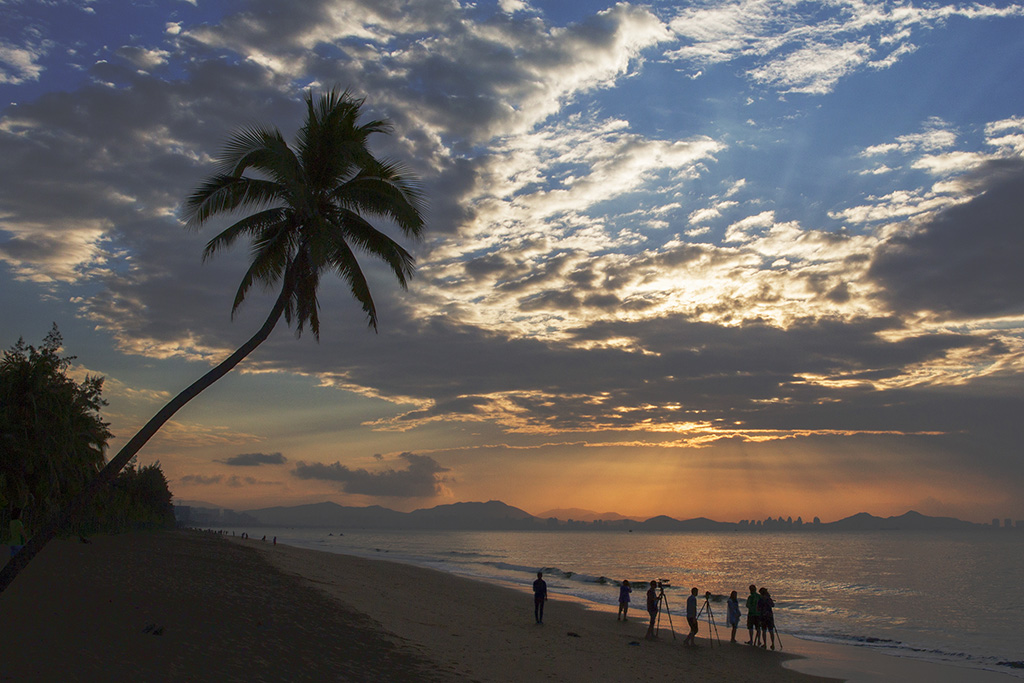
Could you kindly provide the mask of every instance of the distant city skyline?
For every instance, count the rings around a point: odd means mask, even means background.
[[[712,519],[705,516],[683,519],[662,515],[632,518],[615,513],[598,513],[586,510],[554,510],[535,514],[500,501],[448,503],[403,513],[380,506],[340,506],[329,501],[296,506],[278,506],[246,510],[233,510],[197,501],[176,504],[175,513],[180,525],[213,528],[242,528],[248,526],[342,529],[443,529],[462,530],[479,529],[635,531],[717,531],[740,530],[777,531],[820,530],[843,531],[876,530],[945,531],[965,531],[988,527],[1024,531],[1024,521],[994,520],[991,525],[950,517],[927,516],[912,510],[899,515],[883,517],[864,512],[835,520],[822,520],[816,516],[806,521],[801,518],[784,517],[749,520]]]
[[[140,465],[160,462],[176,498],[218,501],[235,509],[322,501],[410,510],[461,500],[503,500],[522,509],[616,509],[627,515],[748,519],[784,515],[838,519],[865,510],[884,517],[912,510],[981,522],[1024,516],[1024,229],[1024,6],[1013,4],[730,1],[621,3],[591,0],[307,0],[171,1],[58,0],[54,3],[3,3],[0,52],[0,345],[39,344],[56,321],[77,375],[103,374],[115,453],[165,402],[246,340],[264,322],[273,294],[254,290],[232,320],[232,300],[248,265],[243,243],[203,263],[203,247],[215,231],[187,232],[179,219],[180,204],[214,168],[213,157],[231,132],[250,123],[275,124],[291,142],[302,119],[304,93],[338,85],[365,99],[366,115],[391,120],[394,133],[370,138],[371,149],[416,173],[429,203],[426,239],[409,244],[419,269],[405,292],[378,265],[365,264],[380,322],[375,334],[337,276],[323,274],[320,342],[280,326],[248,361],[179,412],[139,454]]]
[[[662,517],[677,519],[667,515],[631,516],[612,511],[600,512],[578,508],[566,509],[552,509],[537,513],[514,506],[509,506],[537,519],[556,519],[561,522],[582,524],[628,522],[643,522]],[[815,516],[805,520],[800,516],[784,515],[772,516],[761,519],[712,519],[702,515],[676,521],[692,521],[698,519],[706,519],[715,523],[755,527],[780,526],[827,525],[864,515],[880,519],[884,519],[865,510],[843,518],[832,519]],[[176,508],[204,509],[216,512],[245,514],[255,511],[281,509],[296,510],[314,508],[325,505],[338,505],[329,501],[291,506],[272,506],[268,508],[251,508],[235,509],[207,501],[177,500],[173,503]],[[979,526],[1024,529],[1024,520],[992,518],[991,523],[974,520],[962,520],[956,517],[926,516],[930,519],[951,519]],[[458,503],[444,503],[416,511],[448,507],[493,505],[508,506],[503,501],[463,501]],[[378,508],[389,511],[400,512],[381,506],[340,506],[345,508],[369,511]],[[896,518],[921,514],[916,511],[907,509],[902,515],[892,515],[887,518]]]

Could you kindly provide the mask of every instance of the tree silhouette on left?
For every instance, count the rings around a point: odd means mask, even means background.
[[[80,384],[67,374],[74,356],[61,356],[63,340],[55,324],[38,348],[20,340],[0,360],[0,500],[4,512],[0,516],[6,525],[7,513],[12,509],[23,511],[21,518],[30,529],[37,521],[52,517],[93,478],[104,465],[104,453],[110,434],[99,413],[105,402],[102,397],[103,378],[87,376]]]
[[[47,522],[0,572],[0,591],[4,590],[57,531],[104,488],[171,416],[197,395],[226,374],[268,338],[282,316],[299,336],[307,326],[319,340],[319,307],[317,293],[322,273],[331,270],[340,276],[361,306],[371,327],[377,329],[377,315],[368,283],[356,257],[357,251],[383,261],[404,289],[414,272],[414,259],[404,248],[370,222],[378,218],[397,226],[408,238],[420,238],[425,227],[420,186],[400,164],[378,159],[369,151],[368,140],[373,133],[390,134],[392,126],[385,120],[360,121],[364,100],[352,97],[348,91],[331,90],[316,96],[310,91],[305,98],[306,118],[291,147],[276,127],[251,126],[231,134],[218,158],[218,169],[187,198],[183,213],[187,229],[200,229],[212,218],[252,211],[209,240],[203,253],[204,261],[244,236],[251,241],[251,262],[235,295],[233,315],[254,283],[280,290],[264,324],[245,344],[174,398],[151,419],[90,482],[76,500]]]

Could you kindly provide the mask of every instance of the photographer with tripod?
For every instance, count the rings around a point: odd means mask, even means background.
[[[665,589],[670,582],[666,579],[651,581],[649,590],[647,592],[647,607],[651,619],[646,638],[650,640],[657,640],[657,634],[660,630],[661,617],[662,611],[666,614],[673,639],[675,639],[675,634]]]
[[[658,637],[655,634],[655,624],[659,611],[659,599],[657,591],[657,580],[651,580],[649,589],[646,594],[646,604],[650,619],[649,626],[645,638],[649,640],[654,640]]]

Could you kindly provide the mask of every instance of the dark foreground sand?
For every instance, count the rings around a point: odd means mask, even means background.
[[[90,544],[54,540],[0,597],[0,681],[478,681],[482,682],[559,681],[571,682],[618,681],[825,681],[783,668],[782,663],[790,655],[737,645],[682,647],[682,623],[677,641],[665,630],[658,642],[643,641],[645,626],[640,617],[627,623],[556,598],[549,602],[543,627],[533,624],[532,597],[517,591],[420,568],[194,532],[164,532],[95,537]]]

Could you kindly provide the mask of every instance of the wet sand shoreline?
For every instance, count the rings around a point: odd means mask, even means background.
[[[183,531],[97,536],[88,545],[65,539],[51,543],[0,597],[0,641],[5,644],[0,681],[90,681],[94,680],[195,681],[444,681],[517,682],[525,679],[556,681],[824,681],[782,667],[789,655],[740,646],[685,648],[665,632],[657,643],[642,640],[646,624],[638,619],[623,623],[554,596],[548,604],[544,626],[533,623],[532,598],[518,591],[421,568],[198,532]]]
[[[617,622],[609,612],[590,610],[577,601],[553,595],[545,610],[545,625],[534,624],[532,597],[519,589],[494,585],[426,568],[194,531],[98,535],[88,544],[65,540],[53,541],[0,597],[0,681],[421,681],[517,683],[525,679],[566,682],[645,681],[803,682],[847,679],[855,683],[901,680],[1013,682],[1010,676],[888,656],[859,648],[810,642],[786,636],[784,651],[765,650],[737,643],[708,644],[704,623],[695,649],[682,646],[686,620],[676,619],[676,639],[664,627],[658,642],[645,641],[646,615],[635,605],[629,622]]]

